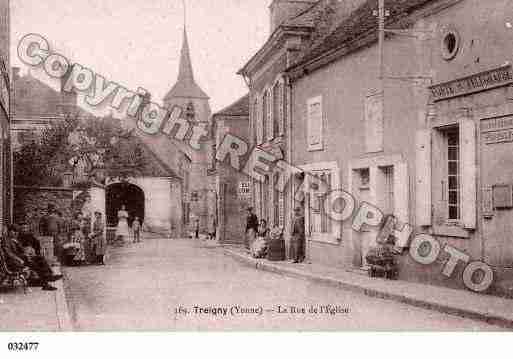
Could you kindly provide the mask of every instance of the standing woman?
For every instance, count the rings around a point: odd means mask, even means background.
[[[91,252],[92,250],[92,245],[90,237],[91,229],[91,217],[89,213],[81,216],[80,229],[85,239],[84,242],[84,248],[87,262],[92,262],[93,260],[93,256]]]
[[[122,205],[121,210],[118,211],[118,223],[116,231],[116,238],[117,238],[121,237],[121,241],[124,242],[125,238],[129,239],[129,231],[128,220],[127,220],[129,216],[125,206],[126,205]]]
[[[91,234],[91,238],[93,253],[96,257],[96,263],[103,265],[105,265],[104,258],[106,253],[107,247],[106,239],[104,235],[104,224],[102,220],[102,216],[100,212],[95,212],[95,220],[93,224],[93,229]]]

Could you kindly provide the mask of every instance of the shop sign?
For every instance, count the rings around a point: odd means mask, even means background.
[[[504,117],[482,120],[480,124],[480,129],[484,143],[487,144],[503,143],[508,142],[513,142],[513,116],[507,116],[509,117]]]
[[[434,101],[438,101],[443,100],[487,90],[513,83],[513,71],[511,65],[507,65],[499,68],[483,72],[459,79],[439,84],[429,87]]]
[[[239,185],[239,196],[242,198],[247,198],[251,196],[251,183],[249,182],[240,182]]]

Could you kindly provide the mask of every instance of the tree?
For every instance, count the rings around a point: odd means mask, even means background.
[[[63,172],[72,172],[77,185],[88,185],[94,180],[101,181],[98,175],[101,171],[104,175],[112,177],[130,176],[143,169],[145,165],[143,151],[139,142],[132,132],[127,132],[122,128],[120,120],[112,118],[93,118],[80,120],[76,117],[67,116],[63,121],[53,123],[43,129],[39,138],[23,145],[21,149],[14,153],[14,185],[35,186],[58,186],[62,185]]]

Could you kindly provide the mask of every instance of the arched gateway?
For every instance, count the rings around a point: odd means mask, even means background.
[[[130,227],[135,217],[138,217],[142,223],[144,222],[145,214],[145,195],[143,190],[139,186],[125,182],[109,184],[106,189],[106,219],[108,227],[115,227],[118,222],[117,213],[124,204],[129,215],[128,222]]]
[[[182,231],[181,218],[181,183],[174,178],[170,177],[144,177],[115,178],[107,178],[105,185],[105,193],[104,197],[106,222],[111,231],[117,226],[118,221],[117,214],[124,204],[129,215],[128,222],[130,226],[135,217],[139,217],[143,224],[145,230],[174,237],[179,237]]]

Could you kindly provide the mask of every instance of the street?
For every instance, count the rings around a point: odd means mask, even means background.
[[[222,248],[203,241],[160,239],[145,239],[142,243],[126,245],[120,248],[111,248],[107,266],[68,267],[64,269],[66,294],[75,331],[142,331],[225,330],[299,330],[303,331],[334,330],[436,330],[441,331],[468,330],[499,330],[499,328],[480,322],[409,306],[405,304],[370,297],[298,279],[290,278],[244,266],[223,254]]]

